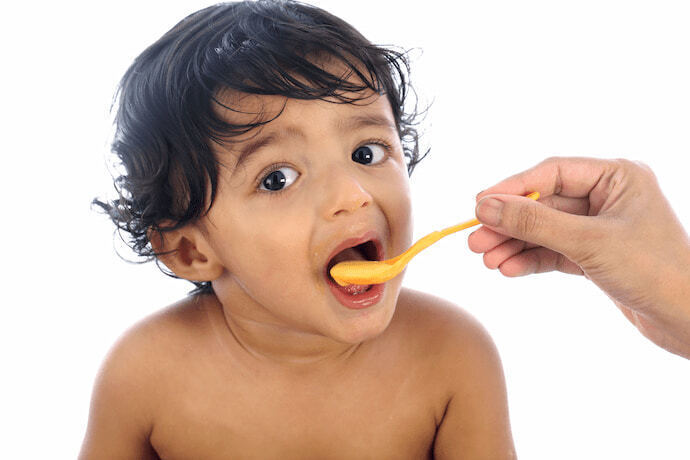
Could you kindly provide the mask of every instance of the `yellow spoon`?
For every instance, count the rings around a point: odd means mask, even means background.
[[[420,239],[406,251],[397,257],[382,261],[367,261],[357,260],[340,262],[331,268],[330,273],[333,278],[339,285],[344,286],[351,284],[359,284],[363,285],[383,283],[397,276],[405,267],[414,256],[443,237],[467,228],[481,224],[476,218],[457,225],[449,227],[440,231],[435,231]],[[539,192],[533,192],[526,196],[536,201],[539,197]]]

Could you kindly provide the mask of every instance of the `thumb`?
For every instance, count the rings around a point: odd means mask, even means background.
[[[589,217],[576,215],[560,211],[522,196],[496,194],[487,196],[481,199],[477,205],[476,210],[477,218],[482,224],[499,233],[557,251],[577,263],[582,242],[591,231],[594,224],[593,219]]]

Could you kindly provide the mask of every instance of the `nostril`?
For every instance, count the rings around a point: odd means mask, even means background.
[[[346,213],[355,211],[358,209],[364,208],[368,206],[370,204],[369,200],[365,200],[358,208],[357,205],[345,205],[343,206],[334,213],[334,216],[338,216],[343,213]]]
[[[338,174],[330,178],[328,185],[329,195],[324,197],[329,204],[330,210],[329,215],[334,217],[355,212],[360,209],[368,207],[373,201],[372,196],[358,179],[359,178],[346,174]]]

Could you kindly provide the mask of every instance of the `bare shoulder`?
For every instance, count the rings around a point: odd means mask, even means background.
[[[416,346],[424,351],[424,358],[433,361],[435,370],[432,375],[437,385],[443,386],[447,398],[443,415],[438,425],[434,446],[434,458],[513,459],[515,455],[509,421],[505,381],[499,354],[492,339],[484,327],[469,313],[450,301],[425,293],[404,288],[399,296],[397,327],[415,342]]]
[[[437,373],[438,383],[446,386],[449,399],[455,393],[466,390],[462,386],[493,384],[502,385],[504,380],[500,358],[493,340],[488,332],[478,320],[466,310],[450,301],[431,294],[405,288],[400,293],[396,314],[396,326],[401,337],[415,349],[422,352],[413,354],[418,359],[433,363]]]
[[[450,301],[431,294],[403,287],[400,294],[396,314],[399,328],[406,330],[406,334],[414,336],[427,344],[427,348],[432,349],[440,357],[448,354],[451,361],[460,364],[464,361],[459,358],[469,357],[473,354],[495,354],[495,346],[490,336],[486,330],[476,318],[464,309]]]
[[[130,328],[121,338],[120,342],[131,342],[144,341],[153,346],[150,352],[159,351],[159,346],[164,346],[167,350],[166,354],[170,354],[169,346],[179,343],[181,348],[186,348],[189,344],[188,340],[198,340],[208,327],[208,317],[214,310],[213,295],[204,294],[187,297],[146,317]]]
[[[188,349],[203,336],[204,329],[208,327],[208,321],[206,317],[207,306],[203,296],[195,296],[183,299],[156,312],[142,319],[125,331],[112,347],[104,363],[104,368],[112,367],[117,368],[123,365],[122,372],[139,373],[141,379],[153,377],[156,372],[163,372],[168,358],[173,356],[178,363]]]
[[[142,320],[123,333],[109,351],[96,378],[92,394],[88,424],[80,459],[99,458],[155,458],[149,440],[156,414],[162,401],[159,396],[167,392],[166,385],[170,385],[170,380],[166,378],[172,367],[170,357],[184,352],[199,334],[199,329],[203,327],[202,306],[191,297],[161,310]]]

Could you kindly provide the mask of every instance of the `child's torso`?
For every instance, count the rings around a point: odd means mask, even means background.
[[[227,352],[200,339],[199,349],[187,348],[172,359],[167,366],[171,369],[160,382],[150,442],[161,457],[167,459],[214,458],[307,459],[332,459],[375,458],[416,459],[431,458],[435,433],[446,407],[448,395],[431,357],[425,354],[423,348],[409,344],[416,341],[405,330],[404,315],[396,314],[397,324],[392,322],[380,347],[365,355],[356,368],[311,375],[283,377],[281,373],[229,364]],[[398,308],[406,308],[402,292]]]

